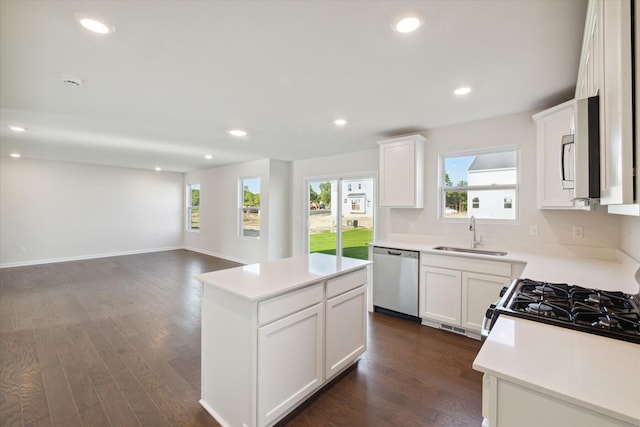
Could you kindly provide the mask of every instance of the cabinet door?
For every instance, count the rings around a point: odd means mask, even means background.
[[[257,374],[258,394],[257,398],[258,408],[258,425],[265,425],[273,422],[315,390],[323,381],[323,343],[324,305],[320,303],[258,329],[258,353]]]
[[[634,202],[633,187],[633,137],[632,74],[631,6],[630,0],[606,0],[602,6],[602,27],[603,46],[601,104],[601,205],[631,204]]]
[[[459,271],[423,266],[420,270],[420,317],[427,318],[453,325],[460,326],[461,298],[461,272]]]
[[[366,286],[362,286],[348,292],[328,300],[326,304],[326,328],[325,333],[326,347],[325,378],[329,379],[351,363],[366,350]]]
[[[500,291],[503,287],[509,285],[510,279],[505,277],[463,272],[462,277],[462,327],[472,330],[480,331],[485,313],[490,304],[494,303],[498,300]]]
[[[424,138],[417,135],[412,137],[402,138],[379,142],[380,148],[380,206],[389,207],[423,208],[423,186]]]
[[[538,209],[559,208],[574,208],[573,190],[563,188],[561,172],[561,162],[562,136],[573,133],[574,119],[574,102],[570,101],[533,116],[537,126],[537,201]]]

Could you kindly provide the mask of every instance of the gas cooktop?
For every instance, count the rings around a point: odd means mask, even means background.
[[[500,313],[586,332],[636,343],[640,343],[640,295],[631,295],[620,292],[605,291],[585,288],[578,286],[534,281],[529,279],[518,279],[508,288],[504,288],[499,302],[488,309],[486,314],[490,330]]]

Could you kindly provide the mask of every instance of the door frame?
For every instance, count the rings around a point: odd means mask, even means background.
[[[337,181],[338,197],[338,201],[342,200],[342,180],[367,179],[372,179],[373,183],[373,235],[372,235],[374,242],[378,236],[378,218],[379,214],[378,203],[378,175],[377,171],[363,171],[359,172],[337,174],[314,176],[304,177],[303,194],[302,200],[303,206],[304,218],[302,222],[304,241],[304,253],[309,254],[309,193],[308,189],[311,182],[316,182]],[[336,248],[336,255],[342,255],[342,203],[339,203],[336,210],[337,219]]]

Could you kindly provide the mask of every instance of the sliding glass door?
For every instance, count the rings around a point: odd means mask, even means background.
[[[368,259],[368,248],[367,244],[373,240],[374,214],[375,205],[374,200],[374,177],[364,177],[362,178],[345,178],[307,181],[308,203],[309,208],[307,221],[308,237],[308,253],[319,252],[361,259]]]

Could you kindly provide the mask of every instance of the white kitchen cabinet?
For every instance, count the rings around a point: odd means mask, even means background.
[[[509,285],[511,278],[507,277],[465,272],[462,272],[462,291],[461,296],[462,300],[461,325],[463,328],[476,331],[480,331],[482,326],[482,321],[489,305],[495,303],[502,288]]]
[[[202,398],[200,403],[223,426],[261,427],[274,425],[331,379],[352,365],[366,349],[367,267],[370,262],[321,254],[307,255],[197,275],[203,282],[202,309]]]
[[[258,334],[258,361],[257,366],[258,382],[258,425],[268,425],[276,421],[323,383],[323,335],[324,305],[320,303],[260,328]]]
[[[420,135],[409,135],[379,142],[379,171],[380,175],[379,198],[380,207],[407,208],[424,208],[424,146],[426,139]]]
[[[633,151],[634,142],[633,129],[633,101],[631,0],[608,0],[602,2],[602,77],[600,90],[601,106],[600,118],[601,140],[601,204],[606,205],[632,204],[636,202],[634,198],[633,187],[635,177],[633,171],[634,164]]]
[[[640,175],[637,171],[640,164],[640,150],[638,150],[638,129],[635,138],[633,132],[633,119],[634,111],[632,91],[633,87],[633,80],[639,81],[637,68],[635,77],[632,73],[632,35],[631,0],[590,0],[588,5],[576,91],[576,100],[596,95],[600,95],[601,195],[600,204],[607,205],[609,213],[640,216],[640,202],[638,194],[640,187]],[[638,120],[638,109],[635,108],[636,124]],[[636,62],[639,49],[636,42]],[[636,16],[640,16],[640,12],[636,6]],[[635,86],[637,100],[638,86],[637,82]]]
[[[326,305],[326,350],[325,373],[326,379],[332,378],[349,365],[361,354],[366,350],[366,323],[367,299],[366,286],[361,286],[348,292],[327,300]]]
[[[583,40],[582,49],[577,82],[576,87],[575,99],[583,99],[589,97],[598,95],[600,84],[602,57],[601,59],[602,45],[601,27],[602,19],[602,0],[591,0],[588,5]]]
[[[420,282],[420,317],[427,318],[453,325],[460,326],[461,312],[461,272],[453,270],[422,266],[420,269],[421,273]]]
[[[537,427],[541,425],[548,427],[564,427],[569,426],[592,427],[630,427],[630,424],[559,399],[554,396],[542,393],[529,388],[518,385],[510,381],[485,374],[483,382],[483,416],[490,427],[509,427],[513,426],[526,427]],[[488,393],[486,399],[484,393]]]
[[[510,262],[503,262],[491,260],[434,254],[423,252],[421,258],[419,293],[419,314],[424,325],[445,329],[479,339],[482,321],[487,308],[499,298],[500,290],[510,283],[517,270],[521,270],[523,264],[519,263],[517,267]]]
[[[562,139],[564,135],[573,134],[575,121],[574,109],[575,101],[572,100],[533,115],[533,119],[536,124],[537,134],[537,209],[572,209],[576,206],[573,200],[575,190],[563,188],[561,172],[561,161]]]

